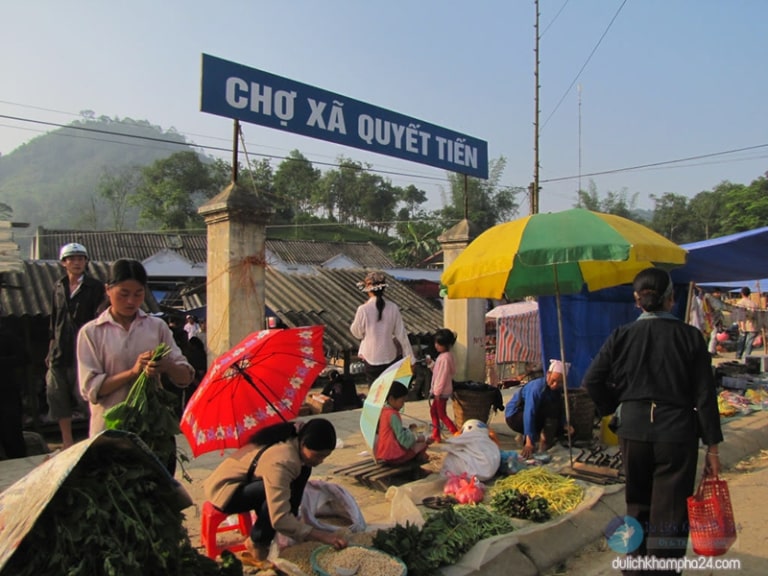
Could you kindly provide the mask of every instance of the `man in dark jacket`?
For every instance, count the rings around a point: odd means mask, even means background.
[[[76,374],[76,340],[78,331],[83,325],[97,316],[97,311],[105,298],[105,286],[100,282],[85,275],[88,257],[85,247],[77,243],[71,243],[63,246],[60,251],[60,261],[67,274],[56,282],[52,296],[49,336],[49,351],[46,360],[48,368],[46,376],[46,393],[50,419],[58,421],[61,433],[63,448],[67,448],[73,444],[72,425],[72,415],[78,409],[87,415],[88,409],[79,392]]]

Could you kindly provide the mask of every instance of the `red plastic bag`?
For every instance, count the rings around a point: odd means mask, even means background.
[[[727,482],[714,476],[703,477],[695,494],[687,499],[690,534],[693,550],[696,554],[704,556],[718,556],[726,553],[736,540],[736,529]]]

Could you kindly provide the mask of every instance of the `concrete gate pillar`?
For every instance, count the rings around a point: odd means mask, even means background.
[[[266,225],[273,213],[267,204],[251,191],[233,182],[198,209],[207,226],[207,340],[209,360],[227,351],[250,333],[265,328],[265,253]]]
[[[485,313],[486,303],[484,299],[451,299],[445,298],[443,302],[444,306],[444,326],[457,333],[457,341],[453,349],[456,366],[455,381],[473,381],[484,382],[486,370],[485,359]],[[450,265],[475,237],[472,223],[464,219],[438,237],[443,251],[444,269]]]

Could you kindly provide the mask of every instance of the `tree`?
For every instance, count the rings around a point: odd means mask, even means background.
[[[398,224],[397,229],[399,237],[389,243],[393,249],[392,258],[399,265],[407,267],[414,267],[439,250],[440,248],[437,238],[440,229],[436,228],[431,222],[420,219]]]
[[[197,207],[206,199],[211,197],[217,192],[211,168],[202,162],[196,152],[184,151],[159,160],[142,170],[142,180],[131,202],[140,208],[140,220],[146,223],[156,224],[163,230],[182,230],[192,227],[199,227],[203,225],[203,220],[197,213]]]
[[[724,204],[727,193],[726,187],[731,186],[730,183],[723,182],[711,191],[705,191],[701,192],[691,199],[688,204],[692,217],[692,233],[695,239],[708,239],[718,235],[721,228],[722,208]]]
[[[763,226],[768,222],[768,181],[765,176],[761,176],[748,186],[723,182],[720,186],[724,196],[724,214],[721,232],[725,235],[753,229]]]
[[[291,206],[294,213],[294,217],[300,214],[308,214],[313,211],[313,204],[316,198],[320,179],[320,171],[312,166],[311,162],[297,150],[292,150],[286,159],[281,162],[274,174],[274,192],[277,197],[281,198],[284,203]]]
[[[424,204],[427,200],[426,192],[411,184],[411,185],[401,189],[401,192],[399,200],[404,203],[409,219],[414,215],[418,207]]]
[[[691,216],[688,207],[688,198],[678,194],[666,193],[661,196],[649,195],[655,206],[650,227],[670,240],[678,244],[684,243],[693,240],[691,230]]]
[[[637,203],[638,193],[630,195],[625,187],[619,192],[608,191],[603,199],[601,199],[594,181],[590,180],[588,187],[588,191],[580,190],[577,193],[577,201],[574,207],[620,216],[629,219],[637,219],[634,215]]]
[[[361,199],[361,217],[368,225],[379,233],[384,234],[391,230],[392,222],[395,217],[395,209],[401,193],[400,189],[392,185],[391,181],[365,171],[360,177]]]
[[[470,177],[466,179],[467,184],[465,193],[465,176],[457,173],[448,173],[448,178],[450,185],[449,198],[441,213],[442,217],[449,221],[456,221],[465,218],[465,197],[468,210],[466,217],[482,230],[489,228],[498,223],[512,219],[518,213],[519,205],[516,201],[517,194],[525,190],[521,187],[501,186],[500,181],[506,166],[506,160],[503,156],[489,162],[489,178],[485,180]]]
[[[111,230],[120,231],[125,229],[126,215],[131,205],[131,198],[137,191],[142,181],[142,169],[138,166],[123,166],[118,168],[104,169],[98,183],[97,189],[100,196],[107,202],[111,219]]]

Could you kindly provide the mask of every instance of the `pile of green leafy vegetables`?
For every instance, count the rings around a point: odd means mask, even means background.
[[[222,555],[222,565],[202,555],[192,546],[183,523],[183,514],[178,508],[174,485],[157,469],[153,469],[124,451],[88,451],[63,483],[0,573],[3,576],[243,576],[242,563],[228,552]]]
[[[176,396],[161,386],[158,378],[150,377],[143,371],[132,385],[125,400],[108,409],[104,415],[106,428],[131,432],[140,437],[163,464],[169,466],[176,458],[182,464],[189,459],[184,455],[177,452],[175,436],[180,433],[179,423],[174,411],[177,400]],[[151,361],[159,361],[172,350],[167,344],[162,343],[154,349]]]
[[[457,505],[429,516],[422,527],[408,523],[404,526],[399,524],[386,530],[378,530],[372,542],[374,547],[388,554],[401,558],[407,567],[409,576],[428,576],[436,573],[438,567],[452,565],[480,540],[490,537],[511,532],[514,528],[510,518],[496,512],[483,505]]]

